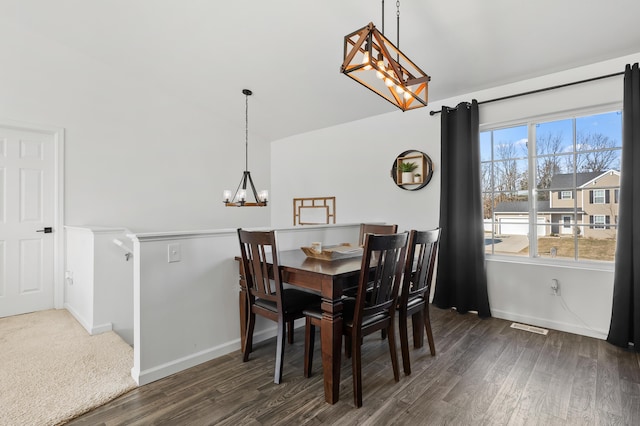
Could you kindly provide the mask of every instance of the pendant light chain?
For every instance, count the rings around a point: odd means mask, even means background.
[[[400,47],[399,40],[399,36],[400,30],[399,32],[400,20],[400,1],[398,0],[396,1],[397,13],[396,11],[397,20],[397,41],[396,46],[399,50]]]
[[[245,110],[245,171],[248,171],[248,98],[249,94],[245,92],[245,103],[246,101]]]
[[[384,0],[381,0],[382,8],[382,34],[384,35],[385,30],[384,29],[384,20],[385,22],[384,15]]]

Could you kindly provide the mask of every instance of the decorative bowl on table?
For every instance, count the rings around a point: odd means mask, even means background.
[[[301,249],[305,254],[308,257],[324,260],[333,260],[342,259],[361,256],[363,253],[363,248],[349,243],[343,243],[338,245],[324,246],[323,247],[321,252],[316,252],[310,247],[301,247]]]

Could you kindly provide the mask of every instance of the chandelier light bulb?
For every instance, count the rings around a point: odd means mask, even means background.
[[[370,59],[369,52],[365,50],[362,62],[362,64],[365,64],[364,70],[371,70],[372,68],[372,66],[370,64]]]
[[[376,76],[380,79],[384,79],[385,77],[385,76],[382,71],[386,71],[386,69],[384,65],[384,62],[381,58],[377,63],[378,69],[376,73]]]
[[[391,87],[395,84],[394,83],[392,79],[387,77],[386,79],[385,77],[385,84],[387,87]]]
[[[412,97],[410,93],[408,92],[410,91],[405,91],[404,94],[404,99],[407,100],[411,99]]]
[[[242,189],[238,190],[236,198],[240,201],[242,202],[246,200],[246,190]]]

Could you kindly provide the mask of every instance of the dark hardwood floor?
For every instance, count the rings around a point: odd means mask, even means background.
[[[340,401],[333,406],[324,402],[319,347],[315,356],[314,376],[306,380],[303,376],[303,329],[297,329],[294,344],[286,346],[283,382],[279,386],[273,383],[275,343],[273,339],[256,345],[249,362],[243,363],[239,351],[139,388],[68,423],[72,425],[233,425],[292,424],[459,425],[640,425],[640,355],[620,349],[601,340],[550,330],[546,336],[510,328],[511,322],[495,319],[483,320],[472,314],[463,315],[433,307],[431,315],[437,353],[435,357],[430,356],[428,346],[411,350],[412,374],[405,377],[400,364],[401,376],[399,383],[394,383],[387,343],[377,335],[366,336],[363,348],[363,408],[354,409],[350,360],[343,359],[341,378]]]

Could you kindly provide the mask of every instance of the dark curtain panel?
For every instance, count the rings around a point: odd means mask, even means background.
[[[632,66],[626,65],[624,83],[622,157],[618,229],[614,276],[614,291],[611,323],[607,341],[615,345],[627,348],[630,342],[634,343],[636,351],[640,351],[640,74],[638,63]]]
[[[491,317],[488,299],[486,274],[481,185],[478,104],[474,99],[471,104],[462,102],[455,109],[443,107],[441,115],[441,187],[440,218],[441,236],[435,293],[433,303],[440,308],[454,307],[461,313],[477,311],[480,317]]]

